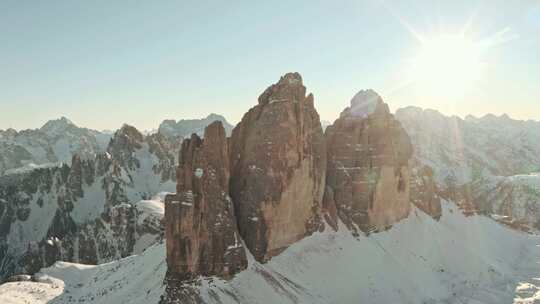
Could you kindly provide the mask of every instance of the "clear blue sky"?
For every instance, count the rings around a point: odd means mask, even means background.
[[[42,1],[0,0],[0,128],[36,128],[49,119],[66,116],[79,125],[97,129],[114,129],[128,122],[141,129],[155,129],[161,120],[202,117],[211,112],[221,113],[234,123],[254,104],[262,91],[289,70],[300,72],[309,91],[314,92],[316,105],[323,120],[333,120],[359,89],[370,88],[377,90],[393,109],[409,105],[434,108],[448,114],[475,115],[507,113],[516,118],[540,120],[540,0],[483,0],[433,1],[429,0],[279,1]],[[439,96],[424,96],[421,88],[401,85],[404,67],[419,50],[419,42],[409,29],[425,34],[458,32],[466,25],[471,39],[504,36],[505,43],[498,43],[481,56],[488,67],[474,89],[451,100],[441,91]]]

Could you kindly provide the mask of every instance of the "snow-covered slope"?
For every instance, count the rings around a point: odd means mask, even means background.
[[[192,288],[200,288],[204,303],[338,303],[342,304],[371,303],[472,303],[476,304],[529,303],[519,297],[533,297],[536,290],[534,277],[540,272],[538,237],[510,229],[484,216],[465,217],[452,203],[443,203],[443,217],[438,222],[416,209],[411,216],[388,231],[355,238],[342,226],[338,233],[328,230],[318,233],[295,244],[265,265],[258,264],[251,258],[249,268],[228,282],[214,278],[201,280]],[[0,300],[5,303],[157,303],[164,291],[162,283],[166,269],[164,244],[157,244],[139,255],[97,266],[88,266],[60,262],[42,271],[52,283],[17,282],[0,285]]]

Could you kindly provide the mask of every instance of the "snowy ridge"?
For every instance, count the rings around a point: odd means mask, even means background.
[[[0,175],[13,172],[8,170],[12,169],[23,168],[26,170],[42,165],[66,163],[69,164],[74,153],[86,158],[93,158],[97,153],[104,152],[111,137],[111,135],[97,131],[79,127],[72,123],[68,118],[63,117],[59,119],[48,121],[40,129],[16,131],[12,129],[4,130],[0,130]]]
[[[19,173],[18,169],[27,171],[43,165],[48,166],[58,166],[63,163],[70,164],[72,156],[76,154],[84,158],[91,159],[97,154],[106,151],[109,143],[115,132],[107,130],[101,132],[77,126],[66,117],[46,122],[40,129],[15,131],[14,129],[0,130],[0,174]],[[222,115],[210,114],[207,118],[175,121],[167,120],[161,123],[158,130],[145,131],[144,136],[152,136],[158,132],[167,137],[187,137],[194,133],[202,133],[207,125],[217,120],[222,121],[229,135],[233,127]]]
[[[251,258],[249,268],[228,282],[215,278],[201,279],[199,287],[205,303],[376,303],[490,303],[527,303],[524,297],[535,297],[534,279],[540,268],[537,262],[540,257],[538,248],[540,237],[509,229],[484,216],[464,217],[452,203],[444,203],[443,216],[439,223],[416,209],[408,219],[399,223],[388,231],[355,238],[341,225],[339,232],[326,231],[307,238],[295,244],[265,265],[260,265]],[[61,262],[41,271],[52,278],[53,284],[25,282],[10,283],[0,286],[0,299],[10,303],[70,303],[157,303],[164,290],[162,282],[166,269],[164,243],[150,248],[140,255],[97,266],[86,266]]]

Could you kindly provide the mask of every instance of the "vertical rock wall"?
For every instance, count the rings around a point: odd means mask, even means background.
[[[177,194],[166,196],[165,218],[167,245],[167,260],[169,277],[181,280],[191,279],[199,275],[211,276],[215,275],[226,278],[246,268],[247,262],[245,252],[237,228],[233,205],[228,193],[230,171],[227,139],[221,122],[214,122],[205,129],[204,141],[195,134],[183,142],[177,176]]]
[[[271,86],[260,96],[258,104],[247,113],[233,131],[231,141],[231,162],[232,166],[231,185],[231,195],[235,203],[240,232],[248,247],[258,261],[265,261],[318,228],[320,221],[320,212],[324,190],[326,156],[322,129],[319,116],[313,105],[313,95],[306,96],[306,90],[298,73],[290,73],[282,76],[278,83]]]
[[[327,184],[327,194],[324,198],[328,201],[333,201],[336,205],[339,217],[353,231],[356,227],[365,232],[377,231],[385,229],[408,215],[410,208],[409,197],[410,193],[409,170],[409,160],[413,154],[410,140],[398,121],[390,113],[388,107],[376,93],[370,90],[358,93],[351,101],[351,106],[343,111],[339,119],[326,129],[326,142],[328,153]]]

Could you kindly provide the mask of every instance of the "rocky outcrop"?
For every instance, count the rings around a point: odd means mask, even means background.
[[[421,210],[432,217],[438,220],[442,216],[441,199],[438,193],[437,185],[434,177],[434,173],[430,166],[425,166],[418,168],[414,165],[411,175],[411,187],[410,194],[412,203]]]
[[[327,184],[327,192],[325,205],[330,205],[334,202],[337,209],[339,218],[353,231],[356,227],[365,232],[375,231],[385,229],[408,215],[410,209],[409,196],[410,191],[409,172],[409,160],[412,154],[412,148],[408,136],[399,123],[389,111],[388,107],[374,91],[360,91],[351,101],[351,106],[343,111],[333,125],[328,127],[325,134],[328,153]]]
[[[216,121],[205,129],[204,140],[195,134],[183,142],[180,157],[180,161],[177,171],[177,193],[166,197],[165,220],[167,247],[168,281],[183,281],[195,278],[200,275],[228,278],[247,267],[246,255],[237,228],[233,205],[228,193],[230,175],[228,145],[224,129],[221,122]]]
[[[318,113],[315,109],[312,94],[306,95],[306,90],[298,73],[290,73],[282,76],[278,83],[271,86],[259,96],[258,105],[249,110],[233,131],[231,141],[231,195],[235,204],[240,232],[245,241],[246,245],[258,261],[265,261],[318,228],[324,187],[326,158],[323,135]]]

